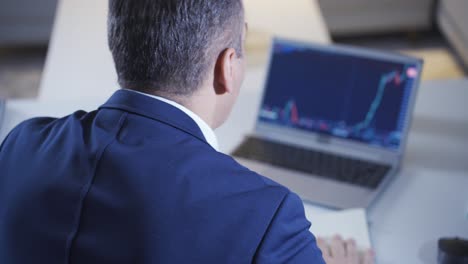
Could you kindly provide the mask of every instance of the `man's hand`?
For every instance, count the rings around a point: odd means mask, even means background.
[[[323,238],[318,238],[317,243],[322,252],[324,260],[328,264],[374,264],[374,254],[372,250],[369,250],[365,252],[361,252],[357,249],[356,242],[352,239],[344,241],[340,236],[334,236],[331,241],[329,245]]]

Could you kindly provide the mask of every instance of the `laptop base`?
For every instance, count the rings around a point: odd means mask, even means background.
[[[380,187],[373,190],[350,184],[327,179],[320,177],[286,169],[268,164],[242,158],[234,157],[238,162],[248,168],[281,184],[298,194],[304,200],[333,208],[341,209],[358,208],[367,208],[380,190]],[[385,181],[392,177],[387,174]]]

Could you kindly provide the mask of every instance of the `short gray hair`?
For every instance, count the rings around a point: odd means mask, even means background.
[[[198,88],[207,77],[220,53],[227,48],[234,48],[239,56],[242,56],[242,41],[244,14],[242,0],[109,0],[108,33],[108,43],[113,56],[118,76],[120,87],[145,92],[159,92],[176,95],[190,95]]]

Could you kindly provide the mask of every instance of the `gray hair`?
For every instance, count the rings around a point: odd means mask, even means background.
[[[228,48],[234,48],[239,56],[242,56],[242,41],[244,12],[241,0],[109,0],[108,33],[108,43],[113,56],[118,76],[118,80],[121,87],[151,93],[158,92],[176,95],[189,95],[199,88],[208,75],[212,71],[216,60],[222,51]]]

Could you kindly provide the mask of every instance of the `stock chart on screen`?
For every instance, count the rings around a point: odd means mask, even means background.
[[[321,50],[292,46],[287,44],[275,43],[274,49],[264,96],[260,111],[259,119],[263,122],[305,130],[361,142],[375,146],[390,149],[398,149],[406,122],[407,112],[412,87],[419,73],[416,65],[390,62],[376,59],[370,59]]]

